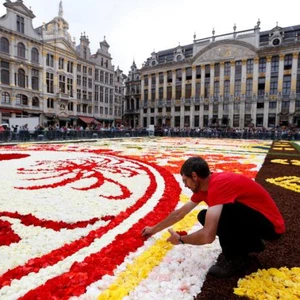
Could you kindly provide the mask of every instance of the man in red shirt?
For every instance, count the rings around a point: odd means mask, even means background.
[[[262,252],[265,248],[264,240],[277,240],[285,231],[285,225],[282,216],[273,200],[269,194],[261,185],[244,175],[226,172],[216,173],[211,173],[208,165],[206,161],[200,157],[191,157],[185,161],[181,168],[181,174],[183,182],[193,193],[191,200],[178,209],[174,211],[167,217],[153,227],[145,227],[142,232],[142,236],[148,237],[162,230],[171,226],[179,221],[202,201],[206,202],[208,206],[208,210],[202,210],[198,215],[198,219],[203,226],[203,228],[193,233],[187,235],[181,236],[173,230],[169,228],[170,236],[167,240],[174,245],[183,244],[201,245],[211,243],[215,240],[216,236],[218,236],[223,255],[222,259],[209,269],[208,273],[217,277],[229,277],[245,267],[248,254],[254,252]]]

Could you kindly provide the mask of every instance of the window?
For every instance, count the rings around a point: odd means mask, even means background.
[[[218,90],[220,89],[219,86],[220,86],[219,81],[215,81],[214,84],[214,97],[217,98],[218,98],[219,94],[220,91]]]
[[[74,106],[73,102],[68,102],[68,111],[73,111],[74,107]]]
[[[32,100],[32,106],[35,107],[39,107],[39,99],[37,97],[33,97]]]
[[[159,84],[163,84],[164,82],[164,76],[163,72],[160,72],[159,75]]]
[[[171,100],[172,98],[172,88],[173,87],[169,86],[167,88],[167,100]]]
[[[224,98],[229,98],[230,96],[230,82],[229,80],[225,80],[224,83]]]
[[[97,68],[95,71],[95,81],[99,81],[99,77],[100,79],[99,75],[99,71]]]
[[[17,96],[16,94],[16,105],[20,105],[27,106],[28,104],[28,98],[27,96],[22,94],[18,94]]]
[[[285,75],[283,78],[283,85],[282,94],[285,95],[290,95],[291,85],[291,76],[289,75]]]
[[[196,79],[201,79],[201,66],[196,66]]]
[[[87,74],[87,66],[83,66],[83,73],[86,74]]]
[[[246,70],[247,74],[253,74],[253,59],[248,59],[247,62],[246,66]]]
[[[104,102],[104,90],[102,86],[100,86],[100,102]]]
[[[159,89],[159,99],[162,100],[163,98],[163,89],[161,86]]]
[[[31,61],[35,63],[39,63],[39,52],[37,48],[32,48],[31,53]]]
[[[185,97],[186,99],[190,99],[191,98],[192,86],[191,84],[186,84],[185,89]]]
[[[25,46],[24,44],[20,42],[19,44],[18,42],[17,49],[17,56],[21,58],[25,58]]]
[[[182,80],[182,70],[181,69],[177,69],[176,72],[176,84],[179,84],[177,85],[181,84]]]
[[[241,80],[235,80],[234,93],[235,97],[240,97],[241,93]]]
[[[81,100],[82,96],[81,95],[81,90],[79,89],[77,89],[77,99]]]
[[[208,81],[209,82],[205,82],[204,91],[204,97],[207,98],[210,96],[210,82]]]
[[[9,104],[10,102],[10,94],[6,92],[3,92],[2,95],[2,104]]]
[[[262,96],[260,97],[264,96],[265,92],[265,79],[264,77],[260,77],[259,79],[258,77],[258,96]]]
[[[47,72],[46,75],[46,81],[47,89],[47,93],[54,93],[54,87],[53,83],[54,81],[54,77],[53,73],[51,73]]]
[[[271,77],[270,84],[270,95],[276,95],[278,91],[278,77]]]
[[[71,78],[67,78],[67,90],[70,97],[73,97],[73,79]]]
[[[275,127],[276,121],[276,114],[270,113],[268,116],[268,127]]]
[[[253,83],[253,79],[249,78],[250,79],[246,79],[246,97],[252,97]]]
[[[66,92],[66,80],[64,75],[59,75],[59,92],[64,93]]]
[[[210,78],[210,65],[205,65],[205,78]]]
[[[296,87],[296,93],[299,94],[300,94],[300,75],[297,76]]]
[[[84,76],[82,78],[83,82],[82,80],[82,85],[83,87],[87,87],[87,78],[88,77]]]
[[[293,59],[292,54],[287,54],[286,56],[285,54],[284,61],[284,70],[288,70],[292,69],[292,61]]]
[[[52,54],[48,53],[46,57],[46,66],[53,67],[54,65],[54,56]]]
[[[3,60],[1,60],[1,83],[4,84],[9,85],[10,83],[10,66],[9,62],[7,62]]]
[[[276,109],[277,105],[277,102],[275,101],[270,101],[269,104],[269,109]]]
[[[215,77],[219,77],[220,75],[220,64],[218,63],[217,62],[214,66],[214,75]]]
[[[78,64],[77,67],[77,72],[80,72],[81,74],[81,64]]]
[[[238,114],[234,114],[233,117],[233,127],[239,127],[239,115]]]
[[[167,74],[167,83],[172,83],[173,79],[172,76],[172,71],[168,71]]]
[[[155,74],[151,74],[151,85],[154,86],[156,85],[156,75]]]
[[[202,83],[198,82],[196,83],[195,96],[196,99],[200,99],[201,88],[201,84]]]
[[[281,108],[284,109],[288,110],[290,106],[290,101],[282,101],[282,103]]]
[[[176,96],[175,94],[176,99],[181,99],[182,91],[181,85],[176,85]]]
[[[263,127],[263,114],[257,114],[256,119],[256,126],[259,127]]]
[[[69,73],[73,73],[73,62],[69,61],[67,63],[67,72]]]
[[[279,70],[279,56],[273,56],[271,60],[271,73],[277,73]]]
[[[93,72],[92,68],[89,67],[88,70],[88,75],[91,76],[93,75]]]
[[[3,37],[2,37],[0,41],[0,51],[5,53],[9,53],[9,42],[7,38]]]
[[[47,101],[47,108],[54,108],[54,99],[52,98],[48,98]]]
[[[151,91],[151,100],[154,101],[155,99],[155,88],[152,88]]]
[[[23,69],[19,69],[17,75],[17,86],[24,88],[26,87],[26,80],[25,71]]]
[[[32,77],[31,79],[32,83],[31,81],[32,89],[35,90],[39,90],[39,71],[35,69],[32,69]]]
[[[230,62],[225,62],[224,67],[224,76],[230,76],[231,65]]]
[[[18,15],[17,16],[17,31],[20,33],[24,33],[24,17],[22,17]]]
[[[59,69],[63,70],[64,68],[64,58],[61,58],[60,56],[59,61]]]
[[[186,68],[186,80],[192,80],[192,69],[193,68],[190,67]]]
[[[242,62],[240,61],[236,61],[235,64],[235,77],[237,78],[241,78],[242,68]]]
[[[263,57],[259,59],[259,64],[258,69],[259,73],[265,73],[266,71],[266,59],[267,58]]]

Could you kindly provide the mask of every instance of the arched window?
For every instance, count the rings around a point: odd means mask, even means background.
[[[2,104],[9,104],[10,102],[10,94],[6,92],[3,92],[2,95]]]
[[[31,53],[31,60],[32,62],[39,63],[39,52],[37,48],[32,48]]]
[[[16,97],[16,105],[22,105],[27,106],[28,104],[28,97],[25,95],[21,94],[17,94]]]
[[[17,46],[17,56],[23,58],[25,58],[25,45],[23,43],[19,42]]]
[[[9,53],[9,42],[7,38],[3,37],[2,37],[0,41],[0,51],[5,53]]]
[[[19,69],[18,72],[18,82],[17,82],[19,87],[25,88],[25,71],[23,69]]]
[[[39,99],[37,97],[33,97],[32,100],[32,106],[35,107],[39,107]]]

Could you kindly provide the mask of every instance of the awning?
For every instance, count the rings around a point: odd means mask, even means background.
[[[71,121],[71,119],[66,117],[59,117],[59,120],[62,121]]]
[[[52,113],[45,113],[45,116],[49,118],[54,118],[54,114]]]
[[[91,117],[79,117],[80,120],[87,124],[91,124],[92,123],[96,124],[100,124],[95,118]]]
[[[0,109],[1,112],[4,113],[18,113],[22,112],[22,110],[10,109]]]

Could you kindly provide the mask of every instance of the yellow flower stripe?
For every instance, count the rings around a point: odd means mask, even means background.
[[[300,177],[294,176],[282,176],[284,177],[273,178],[269,178],[265,180],[268,182],[274,184],[293,191],[296,192],[300,193]]]
[[[238,281],[238,288],[234,288],[234,294],[252,299],[259,300],[266,300],[264,299],[274,300],[278,299],[285,300],[295,300],[300,298],[300,268],[298,267],[293,268],[289,269],[285,267],[278,269],[274,268],[259,270],[257,272],[253,273]]]
[[[139,285],[141,281],[147,278],[152,270],[155,266],[159,265],[162,260],[166,255],[174,246],[165,240],[170,236],[168,232],[162,234],[161,238],[157,239],[153,245],[139,256],[131,263],[126,265],[126,270],[120,273],[112,284],[104,291],[98,296],[97,300],[107,300],[109,299],[118,300],[122,299],[132,291]],[[178,231],[189,230],[194,226],[197,219],[197,215],[199,212],[199,210],[194,210],[189,214],[181,221],[174,225],[174,230]],[[189,198],[181,194],[180,202],[186,202]]]

